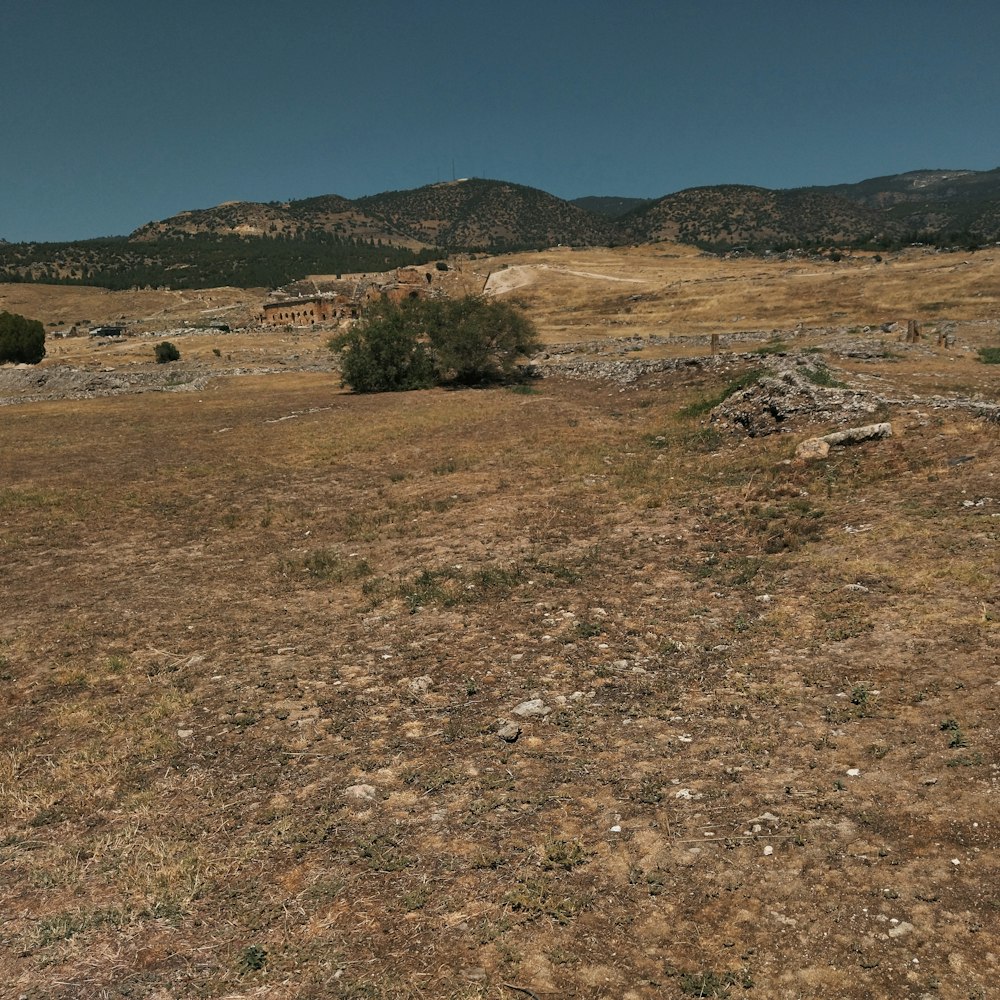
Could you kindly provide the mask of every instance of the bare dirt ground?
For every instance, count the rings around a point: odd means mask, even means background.
[[[1000,428],[975,407],[999,400],[997,368],[978,361],[977,348],[1000,343],[991,299],[998,273],[982,253],[956,272],[931,256],[831,273],[838,309],[817,305],[828,272],[768,272],[764,262],[711,262],[682,256],[643,263],[637,251],[573,253],[572,270],[640,278],[665,295],[664,263],[688,268],[683,331],[669,327],[660,298],[604,324],[625,286],[555,270],[520,288],[551,347],[580,341],[527,387],[356,397],[339,390],[319,331],[186,333],[179,364],[149,365],[150,340],[101,345],[76,339],[28,375],[98,379],[90,392],[23,385],[24,369],[0,369],[0,994],[28,998],[154,997],[543,997],[988,998],[1000,973],[998,818]],[[832,415],[794,414],[772,435],[753,437],[710,420],[711,406],[750,373],[782,357],[818,378],[879,397],[864,419],[891,420],[894,435],[805,464],[792,459],[797,441],[835,428]],[[955,345],[908,344],[872,325],[910,316],[953,331]],[[711,360],[699,338],[754,332]],[[145,374],[153,381],[105,393],[99,379]],[[931,317],[919,305],[952,302]]]

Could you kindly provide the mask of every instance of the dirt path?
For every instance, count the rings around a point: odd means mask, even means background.
[[[484,288],[484,294],[502,294],[534,283],[540,271],[613,282],[633,284],[648,284],[648,281],[644,279],[613,276],[590,271],[582,271],[565,268],[552,267],[546,264],[538,265],[517,265],[493,272],[489,275]]]

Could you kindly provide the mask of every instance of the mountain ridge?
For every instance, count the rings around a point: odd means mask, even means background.
[[[206,287],[210,284],[279,285],[309,274],[380,270],[463,252],[499,253],[550,247],[643,244],[677,240],[716,253],[738,248],[758,253],[843,247],[885,249],[916,242],[968,247],[1000,241],[1000,167],[992,170],[918,170],[845,184],[779,189],[737,184],[692,187],[653,200],[598,195],[569,201],[536,188],[501,180],[468,178],[350,199],[333,193],[284,202],[229,201],[206,209],[190,209],[137,228],[127,236],[60,244],[0,243],[0,281],[96,283],[110,287],[145,286]]]
[[[372,241],[413,249],[481,250],[520,249],[563,243],[569,245],[677,240],[715,249],[734,245],[773,250],[793,245],[889,244],[923,236],[932,241],[953,234],[957,239],[989,241],[1000,237],[1000,167],[989,171],[927,169],[839,184],[778,189],[738,184],[691,187],[652,200],[619,196],[591,196],[567,200],[532,187],[501,180],[468,178],[349,199],[333,194],[281,203],[228,202],[214,208],[190,210],[136,229],[128,238],[132,242],[197,235],[293,238],[322,234]]]

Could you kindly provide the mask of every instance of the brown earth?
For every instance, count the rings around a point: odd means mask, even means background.
[[[710,261],[672,248],[675,257],[564,252],[464,263],[472,269],[547,264],[511,293],[525,299],[552,350],[547,376],[524,387],[360,397],[338,390],[320,330],[183,334],[179,364],[150,366],[151,341],[68,341],[29,376],[96,380],[88,393],[25,385],[24,368],[0,371],[0,821],[0,993],[14,997],[840,997],[987,998],[1000,972],[997,830],[999,431],[974,405],[999,400],[997,368],[978,361],[977,348],[998,345],[993,261],[912,255],[887,266]],[[732,350],[781,352],[814,375],[899,402],[872,404],[894,434],[805,465],[792,459],[797,441],[832,429],[829,417],[793,416],[776,434],[751,438],[709,420],[710,406],[748,370],[773,364],[775,353],[707,356],[703,339],[715,331]],[[874,325],[913,316],[956,342],[905,344]],[[644,280],[653,299],[631,301],[632,287],[593,274]],[[674,356],[700,359],[672,371],[640,366]],[[129,377],[137,384],[108,395],[99,378]]]

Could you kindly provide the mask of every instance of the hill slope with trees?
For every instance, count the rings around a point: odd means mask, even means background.
[[[780,190],[741,185],[690,188],[655,200],[593,196],[568,202],[538,189],[502,181],[473,178],[349,199],[333,194],[286,202],[234,202],[186,212],[141,226],[129,236],[64,243],[0,243],[0,280],[88,284],[114,288],[145,287],[278,286],[311,274],[386,270],[407,264],[422,263],[453,252],[502,252],[555,246],[611,245],[675,240],[719,252],[741,247],[756,251],[844,246],[887,248],[913,242],[976,246],[1000,240],[1000,168],[991,171],[921,170],[848,184]]]

